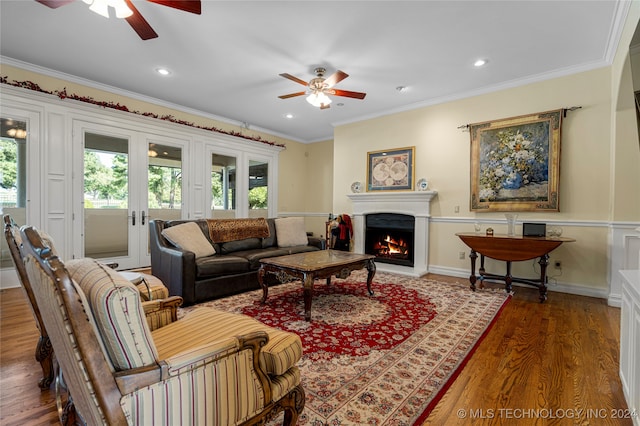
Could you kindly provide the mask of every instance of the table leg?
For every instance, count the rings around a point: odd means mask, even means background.
[[[313,294],[313,290],[314,278],[313,274],[305,274],[303,280],[303,287],[304,299],[305,319],[307,322],[311,321],[311,307]]]
[[[511,265],[512,261],[506,261],[507,267],[507,269],[505,279],[505,289],[508,294],[512,291],[512,282]]]
[[[265,271],[263,266],[262,265],[258,271],[258,281],[262,289],[263,293],[262,299],[261,300],[261,304],[263,304],[266,302],[268,295],[268,285],[265,283],[264,278],[266,272]]]
[[[371,296],[375,295],[371,287],[372,282],[374,276],[376,272],[376,267],[375,263],[373,259],[368,259],[366,266],[367,271],[368,269],[367,284],[367,289],[370,296]]]
[[[549,258],[548,254],[544,254],[546,255],[541,256],[538,262],[540,266],[541,275],[539,289],[540,294],[539,298],[541,304],[547,299],[547,278],[546,271],[548,263],[548,258]]]
[[[469,278],[471,284],[470,288],[474,291],[476,290],[476,284],[475,286],[476,281],[475,268],[476,260],[478,256],[475,250],[471,249],[469,257],[471,260],[471,274]]]

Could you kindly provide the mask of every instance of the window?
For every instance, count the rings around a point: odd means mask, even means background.
[[[212,153],[211,172],[211,217],[222,218],[235,218],[237,190],[236,192],[236,157],[221,155]]]
[[[268,217],[268,163],[264,162],[251,160],[249,163],[249,183],[248,187],[249,213],[250,217]]]
[[[9,214],[18,225],[24,225],[26,221],[26,200],[27,178],[26,162],[27,152],[27,122],[6,118],[0,118],[0,215]],[[12,267],[13,263],[7,251],[6,240],[2,237],[2,257],[0,267],[5,268]]]

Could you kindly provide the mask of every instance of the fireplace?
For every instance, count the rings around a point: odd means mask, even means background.
[[[378,213],[365,215],[365,254],[372,254],[376,256],[376,262],[379,262],[414,267],[414,245],[415,217],[407,215],[392,213]]]
[[[430,202],[437,195],[436,191],[400,191],[396,192],[371,192],[347,194],[348,198],[353,202],[354,251],[358,253],[369,253],[372,247],[367,247],[368,243],[374,246],[375,242],[365,241],[367,237],[367,227],[371,227],[377,232],[386,234],[379,239],[380,246],[384,247],[384,241],[389,233],[389,239],[402,240],[409,246],[408,252],[404,255],[397,254],[381,256],[376,255],[376,264],[379,271],[398,273],[413,276],[422,276],[428,272]],[[394,222],[387,220],[394,217]],[[388,232],[393,231],[395,237]]]

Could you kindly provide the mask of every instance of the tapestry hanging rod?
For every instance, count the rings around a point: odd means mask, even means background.
[[[571,106],[573,107],[564,108],[562,109],[563,113],[563,118],[566,117],[567,112],[572,112],[574,111],[582,108],[582,106]],[[468,131],[468,130],[470,126],[469,124],[464,124],[466,125],[461,125],[456,128],[459,129],[463,131]]]

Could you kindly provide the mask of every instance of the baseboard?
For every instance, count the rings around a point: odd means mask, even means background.
[[[615,294],[611,293],[613,294],[609,294],[607,299],[608,301],[608,305],[612,307],[620,308],[621,307],[622,299],[622,295],[620,294]]]
[[[12,288],[20,287],[19,277],[16,272],[15,268],[8,268],[0,270],[0,290]]]
[[[549,283],[548,288],[548,292],[556,292],[605,299],[608,299],[609,306],[620,307],[620,297],[618,294],[618,304],[615,306],[615,295],[610,295],[608,289],[600,289],[591,287],[578,283],[568,283],[559,282],[555,283]],[[429,265],[429,272],[431,273],[464,278],[468,279],[470,275],[469,270],[456,268],[445,267],[434,265]],[[525,284],[513,283],[513,287],[519,287],[532,288]],[[493,282],[500,283],[500,281],[486,280],[489,282]]]

